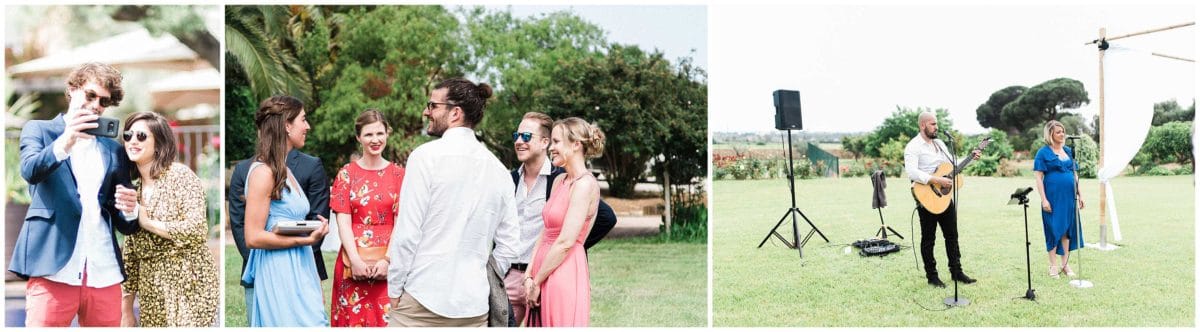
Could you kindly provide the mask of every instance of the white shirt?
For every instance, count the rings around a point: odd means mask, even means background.
[[[518,178],[515,196],[517,213],[519,221],[520,237],[517,249],[520,254],[516,262],[526,264],[531,263],[536,243],[545,227],[542,217],[542,212],[546,202],[546,193],[549,177],[552,171],[551,163],[547,158],[543,158],[542,166],[532,187],[526,186],[524,166],[518,169]]]
[[[84,286],[95,288],[104,288],[124,281],[112,242],[110,226],[102,220],[98,197],[107,167],[98,143],[93,139],[78,138],[69,152],[64,149],[65,141],[61,138],[54,142],[53,150],[56,160],[61,161],[70,158],[71,170],[76,182],[82,210],[74,249],[67,263],[56,273],[45,278],[53,281],[74,286]],[[88,285],[83,285],[83,273],[87,273]]]
[[[904,163],[905,171],[911,181],[926,184],[932,176],[931,174],[935,171],[940,164],[947,162],[953,163],[949,156],[947,147],[940,139],[933,139],[932,142],[928,142],[919,134],[908,142],[904,150]]]
[[[510,173],[484,145],[477,141],[471,128],[455,127],[447,130],[440,139],[421,145],[410,154],[400,195],[400,204],[388,250],[391,263],[388,270],[388,297],[397,299],[406,292],[432,312],[447,318],[477,317],[488,312],[489,287],[486,266],[494,245],[498,271],[507,271],[516,254],[515,250],[518,237],[516,208],[513,196],[514,188]]]

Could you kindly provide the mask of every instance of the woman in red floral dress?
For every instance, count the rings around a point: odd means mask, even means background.
[[[403,168],[381,157],[391,130],[380,111],[368,109],[357,118],[355,125],[358,140],[362,147],[362,157],[346,165],[336,174],[330,198],[330,207],[336,213],[342,247],[335,265],[332,294],[331,327],[384,327],[388,324],[383,320],[390,308],[387,292],[387,273],[389,260],[386,251],[393,227],[393,220],[398,210],[399,194],[404,174]]]

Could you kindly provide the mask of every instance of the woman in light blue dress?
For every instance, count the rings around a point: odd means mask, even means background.
[[[241,281],[245,284],[253,285],[255,290],[248,301],[249,323],[251,327],[314,327],[329,326],[329,321],[324,309],[322,289],[317,274],[311,246],[327,233],[327,221],[322,217],[318,217],[323,224],[319,229],[305,236],[291,236],[276,234],[273,230],[281,221],[303,221],[309,210],[309,204],[303,191],[284,163],[290,149],[302,147],[309,127],[306,121],[302,103],[293,97],[275,96],[263,101],[255,115],[255,123],[258,129],[258,140],[255,158],[247,177],[245,193],[245,227],[246,243],[251,249]]]

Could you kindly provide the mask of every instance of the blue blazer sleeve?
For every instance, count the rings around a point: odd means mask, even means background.
[[[65,161],[59,161],[55,158],[52,145],[55,137],[48,137],[50,133],[46,133],[43,122],[30,120],[22,130],[20,137],[20,172],[23,179],[31,185],[41,183]]]

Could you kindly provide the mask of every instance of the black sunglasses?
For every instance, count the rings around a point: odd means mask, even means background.
[[[426,105],[426,109],[432,109],[436,107],[438,105],[446,105],[449,107],[459,106],[457,104],[441,102],[437,102],[429,101]]]
[[[114,103],[110,97],[100,97],[93,91],[89,91],[91,90],[85,92],[86,101],[90,102],[96,100],[98,97],[100,106],[105,107],[110,107],[114,105]]]
[[[530,142],[534,134],[531,132],[515,132],[513,133],[512,134],[513,140],[517,142],[522,141],[526,143]]]
[[[124,132],[122,137],[124,141],[129,142],[133,139],[135,133],[138,142],[144,142],[147,138],[147,133],[142,131],[128,130]]]

